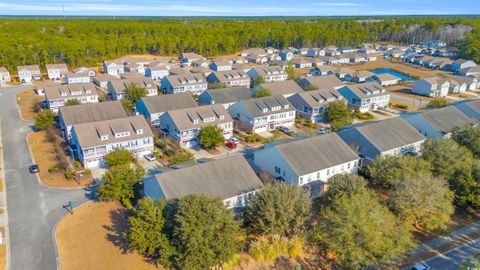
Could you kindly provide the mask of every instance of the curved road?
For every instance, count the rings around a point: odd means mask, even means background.
[[[30,88],[32,86],[16,86],[12,87],[0,88],[0,109],[1,129],[3,144],[8,218],[9,242],[9,269],[20,269],[24,270],[33,269],[57,269],[56,249],[53,237],[53,230],[58,220],[67,212],[61,207],[70,200],[80,203],[87,200],[85,191],[81,189],[64,190],[48,188],[38,183],[36,177],[28,172],[28,167],[32,162],[26,141],[26,136],[31,130],[31,122],[24,121],[20,118],[16,103],[16,93],[22,90]]]

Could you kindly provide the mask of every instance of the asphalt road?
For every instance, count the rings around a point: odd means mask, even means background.
[[[453,249],[431,258],[425,261],[433,270],[456,270],[460,269],[461,264],[468,259],[474,258],[475,254],[480,253],[480,238],[477,238],[468,243],[464,244]]]
[[[38,183],[36,177],[28,172],[28,167],[32,162],[26,142],[26,136],[31,130],[31,123],[21,120],[15,101],[15,94],[28,87],[19,86],[15,87],[0,88],[0,110],[1,126],[4,154],[8,219],[10,252],[9,269],[15,270],[42,269],[57,269],[56,249],[53,237],[53,229],[62,216],[67,213],[63,206],[71,199],[79,204],[87,200],[85,191],[81,189],[65,190],[48,188]]]

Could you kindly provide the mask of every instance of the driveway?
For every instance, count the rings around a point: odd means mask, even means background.
[[[423,99],[414,97],[414,95],[411,96],[413,97],[408,96],[395,94],[394,92],[391,92],[390,99],[392,100],[396,100],[402,102],[408,103],[414,105],[420,106],[424,106],[428,104],[428,101],[424,100]]]
[[[36,176],[28,173],[28,167],[32,162],[26,141],[26,136],[31,130],[31,123],[21,120],[15,101],[15,94],[23,89],[33,88],[29,86],[13,86],[0,89],[0,115],[2,139],[4,154],[8,220],[8,233],[7,244],[9,244],[9,269],[43,269],[57,269],[56,250],[53,235],[55,225],[64,214],[68,213],[61,207],[69,201],[76,201],[77,205],[87,200],[85,191],[81,189],[64,190],[47,188],[38,182]]]

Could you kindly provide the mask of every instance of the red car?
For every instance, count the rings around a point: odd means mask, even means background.
[[[226,147],[230,148],[228,149],[233,149],[237,148],[237,144],[235,142],[231,141],[230,141],[226,143]]]

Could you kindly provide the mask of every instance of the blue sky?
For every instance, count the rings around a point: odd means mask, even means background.
[[[217,1],[205,0],[68,0],[0,0],[0,15],[64,15],[97,15],[120,16],[270,16],[274,15],[285,16],[337,16],[360,15],[413,15],[436,14],[442,15],[457,14],[480,14],[480,0],[295,0],[223,0]],[[66,10],[62,13],[62,5]]]

